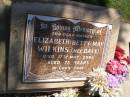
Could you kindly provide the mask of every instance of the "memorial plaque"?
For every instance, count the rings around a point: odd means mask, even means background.
[[[105,64],[104,61],[105,56],[107,56],[106,52],[112,28],[112,25],[106,24],[87,21],[75,19],[57,17],[49,16],[44,16],[38,15],[28,14],[26,28],[25,42],[24,57],[24,62],[23,81],[26,82],[47,82],[68,81],[75,81],[86,80],[86,79],[88,72],[92,71],[92,69],[102,65]]]

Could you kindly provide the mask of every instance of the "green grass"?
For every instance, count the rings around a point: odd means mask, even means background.
[[[130,21],[130,0],[73,0],[76,1],[86,3],[97,5],[108,7],[114,8],[118,10],[119,11],[121,15],[124,20]]]

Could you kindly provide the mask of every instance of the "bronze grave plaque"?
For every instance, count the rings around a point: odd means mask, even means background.
[[[86,80],[87,73],[98,66],[105,65],[105,64],[104,60],[107,55],[107,47],[109,43],[109,38],[111,33],[112,27],[112,25],[82,20],[74,19],[49,16],[44,16],[38,15],[28,14],[26,28],[25,42],[24,55],[24,62],[23,77],[23,81],[26,82],[46,82],[73,81],[77,81]]]

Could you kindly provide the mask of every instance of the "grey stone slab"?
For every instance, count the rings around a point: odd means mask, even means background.
[[[126,56],[130,56],[130,24],[129,23],[121,22],[121,27],[120,28],[118,40],[117,45],[122,48],[125,52]],[[123,83],[121,88],[122,92],[122,97],[129,97],[130,89],[130,76],[129,79]],[[129,71],[130,73],[130,69],[129,67]]]
[[[29,90],[35,90],[33,91],[40,90],[47,90],[53,88],[73,87],[79,87],[84,85],[84,81],[78,82],[73,82],[53,83],[30,83],[32,84],[23,83],[22,80],[23,62],[24,44],[25,40],[24,39],[25,33],[25,29],[26,19],[27,13],[43,15],[54,16],[70,18],[79,19],[89,21],[99,22],[108,24],[112,24],[113,28],[112,30],[112,34],[110,38],[108,49],[108,55],[105,61],[107,62],[109,59],[113,57],[118,35],[120,20],[119,22],[120,17],[116,10],[109,8],[107,8],[96,6],[85,4],[74,2],[68,2],[62,1],[56,2],[49,0],[50,1],[40,2],[20,2],[14,3],[12,7],[11,24],[10,44],[9,57],[9,61],[8,80],[8,91],[13,91],[18,90],[22,91]]]
[[[5,61],[5,42],[0,42],[0,91],[1,93],[5,92],[6,86],[6,67],[5,64],[6,66]]]
[[[9,36],[9,17],[10,19],[9,15],[7,17],[7,14],[9,14],[9,8],[8,10],[9,6],[8,9],[4,3],[2,2],[4,1],[0,1],[0,93],[4,93],[6,89],[6,85],[7,79],[6,80],[7,76],[6,78],[7,70],[7,57],[8,59],[7,52],[8,52],[7,49],[8,49],[7,46],[8,44],[7,43]]]

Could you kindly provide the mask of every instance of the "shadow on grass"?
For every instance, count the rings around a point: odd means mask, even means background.
[[[107,6],[107,5],[109,2],[109,0],[72,0],[75,1],[86,3],[97,5],[104,6],[108,7]]]

